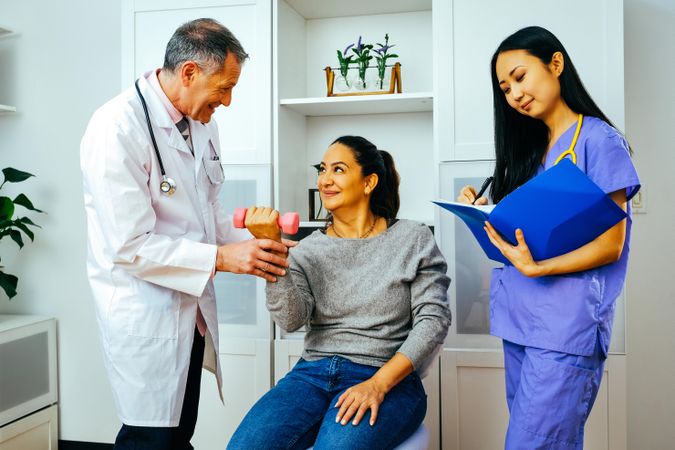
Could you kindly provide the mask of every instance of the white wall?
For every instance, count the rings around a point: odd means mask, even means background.
[[[17,105],[20,113],[0,117],[0,168],[10,166],[36,173],[37,178],[16,186],[49,214],[35,218],[45,229],[39,230],[36,241],[18,254],[12,244],[2,244],[3,259],[20,278],[19,295],[9,303],[0,293],[0,312],[45,314],[59,318],[60,439],[84,441],[112,441],[118,425],[102,360],[92,301],[85,275],[85,226],[79,166],[79,141],[92,111],[120,90],[120,1],[96,1],[0,0],[0,25],[16,29],[21,35],[0,41],[0,103]],[[675,146],[672,130],[675,119],[675,88],[671,79],[675,69],[675,3],[671,0],[625,0],[626,133],[635,150],[635,160],[642,180],[648,185],[648,214],[635,216],[631,263],[628,284],[628,367],[629,449],[642,450],[671,448],[675,438],[672,420],[675,415],[675,327],[671,326],[675,315],[675,287],[670,283],[675,265],[675,246],[672,231],[675,220]]]
[[[675,69],[675,2],[671,0],[625,0],[625,40],[626,134],[635,152],[635,160],[641,180],[647,185],[648,214],[635,216],[628,284],[627,308],[628,394],[628,448],[636,450],[657,450],[673,448],[675,444],[675,328],[672,321],[675,316],[675,286],[673,282],[675,262],[675,239],[673,235],[675,220],[675,140],[673,132],[675,121],[675,85],[672,80]]]
[[[25,192],[47,215],[35,215],[34,220],[44,227],[36,234],[36,241],[17,253],[14,243],[2,244],[3,260],[19,278],[19,295],[10,302],[0,293],[0,311],[7,313],[34,313],[58,317],[60,439],[86,441],[113,440],[118,426],[108,382],[104,372],[92,300],[85,274],[86,234],[79,162],[79,143],[89,117],[96,108],[120,90],[120,1],[68,1],[30,0],[15,1],[0,0],[0,25],[18,31],[18,36],[0,40],[0,103],[16,105],[18,114],[0,116],[0,168],[11,166],[34,173],[37,177],[16,186],[10,192]]]

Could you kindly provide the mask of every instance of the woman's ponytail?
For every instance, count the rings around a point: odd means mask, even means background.
[[[390,153],[384,150],[379,150],[384,166],[384,171],[383,176],[378,175],[380,179],[371,197],[370,204],[371,210],[377,215],[383,217],[389,221],[395,219],[398,213],[400,205],[399,187],[400,181],[400,177],[396,169],[393,158]]]

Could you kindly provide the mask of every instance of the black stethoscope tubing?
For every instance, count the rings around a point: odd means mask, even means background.
[[[172,195],[176,189],[176,184],[174,180],[166,175],[162,160],[150,121],[147,105],[138,85],[139,79],[135,80],[135,87],[143,108],[148,128],[153,146],[159,165],[162,177],[162,181],[160,183],[160,191],[167,195]]]

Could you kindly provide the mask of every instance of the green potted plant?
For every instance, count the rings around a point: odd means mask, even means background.
[[[336,79],[336,84],[339,90],[344,91],[348,91],[351,87],[350,82],[348,77],[349,73],[349,67],[353,60],[353,56],[347,56],[348,51],[355,45],[352,43],[345,48],[344,52],[337,50],[339,65],[341,76]]]
[[[370,54],[370,50],[374,49],[372,44],[362,44],[362,38],[360,35],[356,47],[351,50],[357,55],[356,62],[358,66],[358,78],[355,83],[355,87],[359,90],[364,90],[368,87],[366,81],[366,72],[369,66],[370,62],[373,58]]]
[[[29,227],[40,227],[27,217],[15,217],[17,205],[31,211],[42,213],[42,211],[34,207],[32,203],[25,194],[21,193],[12,200],[10,197],[0,195],[0,241],[7,237],[11,238],[21,249],[24,245],[23,234],[34,241],[34,234]],[[0,286],[10,299],[16,295],[16,290],[18,279],[16,276],[9,274],[4,271],[4,267],[0,264]],[[35,175],[8,167],[2,170],[4,177],[2,184],[0,184],[0,191],[6,183],[19,183]]]
[[[395,46],[395,44],[389,45],[388,43],[389,39],[388,32],[385,36],[385,44],[377,43],[380,48],[374,50],[379,55],[375,57],[377,61],[378,79],[378,89],[384,89],[384,83],[386,75],[386,68],[387,60],[391,58],[398,58],[398,54],[389,54],[388,51],[391,48]]]

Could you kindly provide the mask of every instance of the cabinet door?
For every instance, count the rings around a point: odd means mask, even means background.
[[[226,345],[231,338],[271,339],[272,329],[271,321],[265,305],[265,281],[255,276],[226,273],[219,273],[214,280],[217,302],[220,342],[220,346]],[[237,207],[247,207],[253,205],[271,205],[270,166],[266,165],[245,166],[235,165],[224,165],[225,179],[221,190],[219,200],[225,212],[230,213]]]
[[[435,23],[443,25],[441,42],[445,44],[436,51],[435,61],[444,67],[438,74],[442,86],[438,86],[450,101],[450,108],[443,109],[443,117],[439,117],[438,129],[442,135],[440,139],[441,160],[470,160],[494,158],[493,141],[493,104],[489,65],[492,55],[502,40],[519,29],[533,25],[543,26],[555,34],[565,46],[585,85],[598,105],[621,130],[624,126],[623,31],[623,0],[599,0],[591,2],[583,0],[569,0],[562,2],[531,0],[524,0],[514,3],[491,0],[477,2],[472,0],[453,0],[447,4],[435,3],[435,12],[442,16],[435,18]]]
[[[442,449],[447,450],[482,450],[503,448],[504,439],[509,419],[505,392],[503,355],[501,351],[467,351],[445,350],[441,353],[441,365]],[[627,418],[626,401],[625,355],[610,355],[606,362],[602,381],[595,404],[586,424],[583,448],[587,450],[625,450],[627,445],[626,440],[626,422]]]
[[[17,420],[0,428],[0,450],[20,450],[33,449],[56,450],[58,447],[58,406],[55,404],[51,406]]]
[[[249,55],[249,59],[243,64],[239,81],[233,92],[232,102],[229,107],[219,107],[213,115],[219,126],[223,162],[233,164],[271,163],[271,4],[269,0],[168,0],[164,1],[148,0],[124,0],[122,20],[122,85],[125,89],[142,73],[162,66],[166,45],[176,28],[190,20],[205,17],[216,19],[233,32]]]
[[[441,209],[440,214],[440,247],[448,263],[448,275],[452,278],[449,294],[453,316],[453,324],[446,339],[446,348],[501,348],[501,341],[489,335],[489,292],[491,269],[499,264],[488,259],[465,224],[454,215]],[[480,186],[488,175],[492,174],[495,164],[491,161],[462,162],[444,163],[440,165],[440,189],[441,197],[447,200],[454,200],[464,185]]]
[[[223,383],[222,389],[224,405],[218,395],[215,377],[207,371],[202,371],[202,380],[198,420],[192,442],[194,448],[202,450],[223,450],[232,435],[244,417],[256,401],[271,388],[271,344],[269,340],[255,339],[231,339],[221,346],[219,356],[222,369]]]

